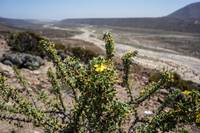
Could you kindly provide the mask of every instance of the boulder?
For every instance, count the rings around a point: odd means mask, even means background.
[[[6,60],[2,62],[6,65],[13,66],[12,62],[8,60]]]
[[[18,66],[21,66],[23,63],[19,56],[15,55],[13,55],[12,59],[12,63]]]
[[[60,56],[60,57],[63,61],[66,57],[67,59],[67,56],[64,52],[63,50],[57,50],[57,55]]]
[[[28,54],[23,53],[18,55],[5,52],[3,55],[4,56],[0,58],[0,61],[5,64],[7,65],[14,66],[12,65],[16,65],[20,68],[27,68],[31,70],[35,70],[39,68],[40,66],[45,64],[43,59],[41,57]]]

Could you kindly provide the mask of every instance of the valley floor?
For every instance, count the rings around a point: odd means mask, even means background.
[[[141,48],[137,48],[133,46],[126,45],[118,43],[115,44],[116,55],[121,57],[123,55],[129,51],[139,50],[139,53],[134,59],[135,62],[147,67],[158,70],[163,70],[164,67],[166,71],[167,70],[174,71],[181,75],[182,78],[186,80],[192,80],[193,82],[200,83],[200,59],[193,57],[185,56],[177,52],[170,50],[157,47],[155,48],[160,49],[162,49],[162,52],[160,51],[145,49]],[[89,27],[83,27],[78,29],[83,32],[85,33],[77,35],[71,38],[76,39],[78,39],[93,43],[101,49],[105,49],[104,45],[105,45],[104,41],[99,39],[95,37],[95,30],[93,30],[91,26]]]

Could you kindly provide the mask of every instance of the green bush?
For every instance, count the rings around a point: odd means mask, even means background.
[[[188,81],[184,80],[180,77],[180,75],[175,72],[173,73],[172,74],[174,78],[174,82],[169,85],[172,87],[174,87],[180,89],[182,91],[189,90],[187,91],[198,90],[196,89],[198,88],[194,87],[194,83],[192,81]],[[162,74],[160,73],[156,73],[158,74],[155,74],[149,77],[149,82],[153,82],[151,81],[157,82],[162,78]]]
[[[99,56],[90,61],[88,66],[86,67],[79,63],[79,60],[74,58],[69,57],[62,61],[54,48],[54,44],[45,40],[40,42],[43,44],[48,56],[53,62],[56,69],[56,73],[49,67],[47,75],[52,85],[52,91],[53,95],[49,96],[44,90],[37,88],[31,90],[23,79],[16,67],[14,67],[15,74],[22,88],[25,92],[21,94],[14,88],[8,86],[6,82],[6,77],[0,75],[0,93],[2,100],[0,103],[0,118],[3,120],[9,120],[19,122],[23,122],[32,123],[36,126],[42,126],[46,131],[51,132],[77,133],[80,132],[99,133],[124,132],[125,130],[124,126],[132,115],[133,119],[127,132],[155,133],[159,131],[163,132],[174,131],[181,131],[188,132],[188,130],[180,126],[181,123],[184,119],[184,124],[191,124],[200,123],[200,108],[198,107],[200,104],[200,95],[198,91],[184,91],[185,95],[185,103],[177,103],[176,110],[171,109],[168,111],[164,110],[167,105],[176,97],[180,94],[180,90],[175,90],[167,96],[165,100],[151,117],[144,117],[138,115],[139,108],[143,102],[154,96],[161,89],[169,86],[174,79],[172,74],[168,72],[162,73],[162,78],[157,82],[153,82],[147,85],[145,89],[141,91],[140,95],[133,97],[133,93],[130,82],[130,74],[132,58],[137,55],[138,51],[130,51],[122,57],[124,69],[123,84],[124,82],[129,99],[127,102],[122,102],[116,98],[117,89],[114,85],[119,82],[119,77],[116,76],[117,71],[114,65],[114,41],[110,33],[105,33],[103,38],[104,38],[106,45],[106,58]],[[67,107],[65,101],[61,85],[59,84],[64,84],[73,94],[73,104],[71,107]],[[14,103],[14,105],[8,106],[8,102]],[[58,81],[57,76],[61,77]],[[39,102],[41,106],[37,106]]]
[[[151,76],[149,76],[149,80],[147,81],[152,82],[154,82],[152,81],[157,82],[162,78],[162,74],[160,73],[156,73],[158,74],[155,74]]]
[[[44,40],[44,38],[40,36],[40,35],[33,32],[25,31],[27,32],[17,32],[13,34],[10,34],[9,39],[8,45],[12,47],[13,50],[20,52],[28,53],[34,55],[38,55],[42,57],[46,56],[45,55],[44,51],[45,51],[43,47],[40,44],[39,46],[39,41]]]
[[[10,34],[9,36],[9,40],[8,45],[11,46],[14,51],[22,52],[24,53],[28,53],[33,55],[37,55],[43,58],[45,55],[45,51],[44,53],[45,49],[38,43],[42,40],[44,40],[48,41],[46,39],[40,36],[40,35],[33,32],[25,31],[27,32],[17,32],[13,34]],[[66,52],[66,47],[64,45],[60,44],[55,44],[55,49],[58,50],[60,49]]]
[[[79,47],[73,47],[72,50],[73,55],[77,58],[81,58],[79,59],[85,62],[85,63],[89,63],[89,61],[95,57],[99,56],[93,51],[88,49],[83,49]]]
[[[66,54],[67,50],[66,46],[62,45],[64,44],[55,44],[55,49],[58,50],[63,50]]]

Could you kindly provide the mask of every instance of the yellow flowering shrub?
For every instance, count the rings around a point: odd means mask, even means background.
[[[114,66],[113,58],[115,53],[114,46],[114,38],[109,33],[105,33],[103,37],[105,41],[106,53],[106,59],[100,56],[90,60],[88,66],[84,66],[80,64],[78,59],[69,57],[62,61],[54,48],[54,44],[45,40],[40,42],[44,47],[49,58],[53,62],[56,69],[56,73],[49,67],[47,75],[52,86],[52,95],[49,95],[39,88],[35,88],[30,92],[29,86],[20,74],[18,69],[14,67],[15,74],[26,95],[24,98],[15,88],[9,87],[6,83],[7,77],[0,75],[0,94],[3,100],[4,101],[0,101],[0,119],[12,120],[18,122],[23,122],[32,123],[36,126],[41,126],[48,132],[65,132],[63,133],[74,132],[76,133],[81,132],[100,133],[121,132],[125,132],[124,124],[128,121],[132,122],[127,132],[155,133],[159,131],[166,132],[175,130],[178,131],[187,131],[185,128],[177,128],[178,123],[197,124],[200,122],[199,106],[200,96],[199,92],[195,91],[184,91],[185,97],[185,102],[178,102],[176,108],[168,111],[164,110],[167,105],[182,92],[178,89],[177,89],[168,95],[165,100],[156,111],[153,116],[149,118],[138,115],[138,107],[142,105],[143,102],[151,98],[163,88],[168,88],[174,80],[174,75],[168,72],[163,72],[162,77],[156,82],[151,82],[142,90],[140,95],[136,96],[133,96],[133,89],[130,82],[130,73],[132,58],[137,55],[138,51],[130,51],[122,57],[124,74],[123,75],[123,82],[130,101],[122,102],[115,97],[118,90],[114,85],[119,82],[119,77],[116,76],[118,72]],[[63,89],[69,89],[72,94],[73,104],[71,107],[67,108],[63,94]],[[6,105],[9,101],[15,104],[12,106],[8,106]],[[129,115],[133,115],[133,120],[130,121]],[[62,89],[61,85],[68,86]],[[43,106],[38,107],[38,103],[42,104]]]
[[[106,66],[102,63],[99,65],[95,64],[94,66],[96,69],[94,70],[98,72],[99,70],[101,72],[105,70],[106,68]]]
[[[142,90],[141,93],[144,93],[145,91],[146,90]]]

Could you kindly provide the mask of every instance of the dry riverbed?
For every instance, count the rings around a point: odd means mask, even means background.
[[[126,53],[131,50],[131,51],[138,50],[139,54],[134,59],[134,61],[146,67],[153,68],[151,69],[162,70],[164,67],[166,71],[167,70],[174,71],[181,75],[182,78],[186,80],[192,80],[193,82],[200,83],[200,59],[199,59],[192,57],[182,55],[175,51],[169,52],[167,52],[172,50],[164,49],[160,52],[146,49],[136,48],[135,47],[117,43],[115,45],[116,52],[116,55],[120,57]],[[92,28],[91,26],[89,27],[79,28],[80,32],[81,31],[85,33],[77,35],[71,38],[76,39],[78,39],[93,43],[101,49],[105,49],[104,45],[105,45],[104,41],[99,39],[95,37],[95,32]]]

